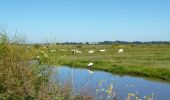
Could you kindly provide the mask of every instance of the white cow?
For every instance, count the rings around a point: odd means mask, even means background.
[[[79,53],[78,54],[82,53],[80,50],[74,49],[72,50],[71,50],[73,54]]]
[[[96,52],[92,50],[87,52],[91,54],[93,53]]]
[[[103,49],[98,51],[102,52],[105,52],[107,50]]]
[[[119,49],[118,52],[119,53],[123,53],[123,49]]]
[[[78,54],[83,53],[81,51],[77,50],[76,49],[75,53],[80,53]]]
[[[88,67],[92,67],[94,64],[93,63],[89,63],[88,66]]]

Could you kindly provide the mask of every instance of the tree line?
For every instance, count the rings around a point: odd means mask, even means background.
[[[137,41],[130,42],[124,41],[105,41],[101,42],[66,42],[56,43],[54,44],[61,45],[91,45],[96,44],[101,45],[105,45],[120,44],[124,44],[122,45],[131,44],[141,45],[144,44],[170,44],[170,41],[151,41],[147,42]]]

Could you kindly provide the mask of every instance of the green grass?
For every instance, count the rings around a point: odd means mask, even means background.
[[[71,45],[63,46],[65,45],[57,45],[49,46],[49,50],[53,49],[57,50],[57,51],[51,54],[49,54],[50,59],[54,60],[57,59],[61,66],[62,65],[67,65],[77,67],[82,67],[87,68],[87,64],[90,62],[94,63],[93,69],[101,70],[110,72],[115,73],[125,74],[138,76],[142,76],[152,78],[162,79],[163,80],[170,81],[170,45],[166,45],[162,44],[163,45],[137,45],[133,47],[129,47],[128,45],[119,45],[115,47],[116,46],[106,45],[85,45],[81,46]],[[71,49],[78,49],[83,52],[80,54],[72,54]],[[121,53],[117,53],[117,52],[119,48],[123,48],[125,52]],[[94,54],[90,54],[86,53],[90,50],[94,50],[95,52]],[[100,49],[106,49],[106,52],[99,52]],[[68,51],[62,51],[59,49],[63,49]],[[41,50],[41,48],[38,49]]]

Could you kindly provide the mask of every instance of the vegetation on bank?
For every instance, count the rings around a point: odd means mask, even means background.
[[[0,100],[35,100],[33,99],[40,100],[62,100],[69,99],[69,100],[73,99],[71,93],[71,87],[69,84],[60,86],[56,83],[50,80],[51,73],[52,71],[49,67],[48,65],[51,59],[45,58],[44,58],[38,61],[42,63],[34,63],[35,53],[31,51],[30,50],[28,46],[22,42],[18,41],[23,39],[19,37],[11,37],[7,36],[6,31],[4,28],[3,29],[0,33]]]

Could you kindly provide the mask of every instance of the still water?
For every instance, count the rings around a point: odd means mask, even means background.
[[[124,100],[129,96],[127,95],[131,93],[134,94],[140,98],[142,100],[146,97],[152,96],[154,99],[155,100],[170,100],[170,83],[167,83],[159,81],[148,80],[143,78],[137,77],[133,77],[126,75],[122,76],[105,72],[103,71],[91,71],[87,69],[76,68],[72,68],[67,66],[64,66],[60,67],[55,67],[51,78],[55,81],[61,83],[59,84],[69,83],[67,82],[73,83],[72,87],[74,92],[74,95],[87,95],[95,97],[95,99],[101,99],[103,100],[112,99],[110,98],[116,96],[118,100]],[[108,93],[110,88],[112,89],[111,96]],[[133,96],[132,99],[134,98]]]

